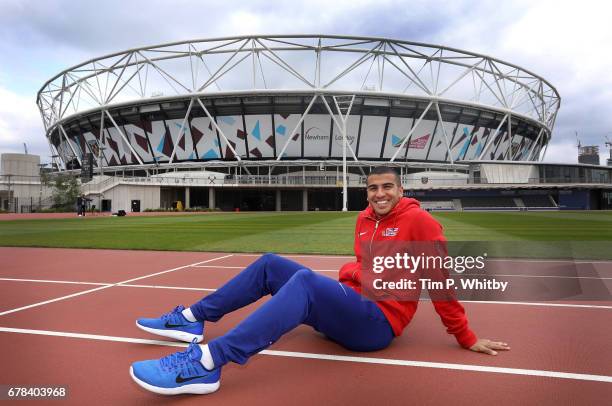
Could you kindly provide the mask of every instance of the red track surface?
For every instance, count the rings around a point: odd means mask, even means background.
[[[189,405],[211,400],[217,404],[372,404],[607,404],[612,395],[612,303],[595,303],[599,308],[536,306],[505,304],[464,303],[471,325],[479,336],[503,340],[511,343],[512,351],[493,357],[464,350],[446,333],[430,303],[422,302],[414,320],[388,349],[371,353],[348,352],[305,325],[292,331],[268,349],[287,352],[290,357],[267,354],[253,357],[246,366],[228,365],[223,370],[221,390],[208,396],[182,396],[172,399]],[[27,384],[68,385],[70,404],[153,404],[167,402],[168,398],[148,393],[134,384],[128,374],[129,365],[136,360],[156,358],[178,350],[174,347],[135,342],[139,339],[158,340],[133,326],[137,317],[158,315],[181,303],[188,305],[210,292],[202,289],[216,289],[256,257],[238,254],[224,258],[227,254],[55,249],[0,248],[0,351],[3,367],[0,373],[0,384],[23,385]],[[581,264],[568,271],[563,264],[533,263],[517,265],[497,263],[494,268],[497,274],[524,273],[553,276],[555,269],[565,275],[612,278],[612,263]],[[220,336],[262,303],[258,302],[207,325],[206,339]],[[294,259],[331,277],[347,258],[302,256]],[[443,363],[438,367],[391,365],[363,362],[373,358]],[[603,376],[608,382],[543,376],[548,371]],[[468,370],[460,365],[514,368],[515,374]],[[317,354],[357,357],[356,361],[316,359]],[[11,281],[7,278],[54,281],[61,282]],[[76,338],[74,333],[109,336]],[[58,332],[64,335],[36,334],[36,330]],[[115,342],[113,337],[127,338],[127,342]],[[314,360],[295,353],[314,354]],[[524,370],[535,370],[536,376],[530,376]],[[211,261],[197,266],[186,266],[203,261]],[[37,305],[64,296],[70,297]],[[23,329],[8,333],[7,328]]]

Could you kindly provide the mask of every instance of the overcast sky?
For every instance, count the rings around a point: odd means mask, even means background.
[[[23,152],[23,142],[27,143],[29,152],[40,155],[47,161],[50,154],[35,101],[36,94],[45,81],[66,68],[95,57],[129,48],[180,40],[249,34],[327,34],[375,36],[445,45],[488,55],[519,65],[547,79],[560,92],[562,103],[545,161],[577,162],[575,130],[583,145],[599,145],[603,164],[607,155],[603,140],[606,135],[612,140],[612,31],[610,24],[612,6],[608,2],[591,0],[571,1],[431,1],[344,0],[274,1],[269,0],[233,1],[158,0],[136,1],[0,0],[0,153]]]

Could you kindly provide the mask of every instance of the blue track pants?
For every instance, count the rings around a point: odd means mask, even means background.
[[[348,286],[328,277],[316,273],[295,262],[273,254],[265,254],[215,292],[205,297],[190,308],[198,320],[215,322],[226,314],[249,304],[268,294],[274,295],[232,330],[208,343],[215,365],[221,366],[231,361],[242,365],[253,355],[273,344],[284,334],[301,324],[306,324],[348,349],[355,351],[373,351],[387,347],[395,336],[385,316],[375,303],[363,297]]]

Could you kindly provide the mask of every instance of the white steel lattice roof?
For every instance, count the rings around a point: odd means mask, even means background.
[[[38,94],[37,102],[47,131],[66,118],[82,112],[128,102],[148,101],[152,98],[195,95],[208,95],[263,91],[301,91],[376,94],[417,97],[434,100],[444,100],[483,106],[536,121],[550,135],[560,103],[560,97],[556,89],[546,80],[524,68],[487,56],[443,46],[381,38],[316,35],[262,35],[185,41],[137,48],[93,59],[64,70],[44,84]]]

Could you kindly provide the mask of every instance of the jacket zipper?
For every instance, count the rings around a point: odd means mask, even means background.
[[[379,223],[382,220],[376,220],[370,217],[367,218],[369,218],[375,221],[376,221],[375,227],[371,237],[370,240],[369,249],[370,255],[371,257],[371,249],[374,237],[376,233]],[[354,270],[352,274],[351,279],[355,280],[354,277],[357,270]]]
[[[370,239],[369,249],[370,257],[372,256],[372,246],[374,238],[380,222],[386,218],[376,219],[372,217],[368,216],[366,218],[370,219],[376,222],[374,230]],[[354,279],[354,276],[356,272],[356,270],[354,270],[351,279],[355,280]]]
[[[375,220],[376,222],[374,230],[372,235],[370,239],[369,250],[370,256],[372,255],[372,251],[371,251],[373,240],[380,222],[382,220]]]

